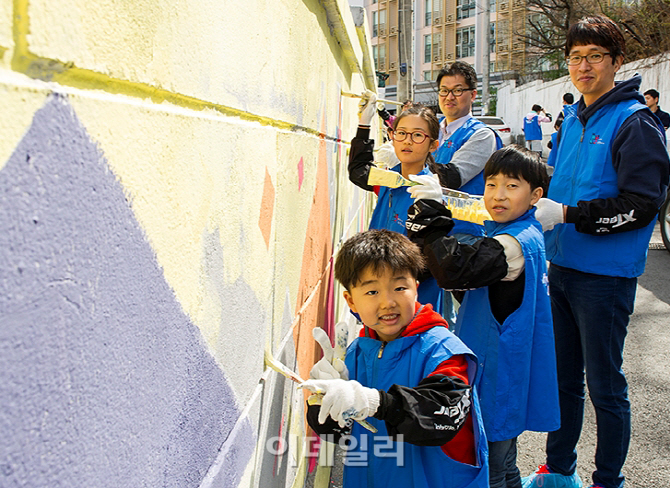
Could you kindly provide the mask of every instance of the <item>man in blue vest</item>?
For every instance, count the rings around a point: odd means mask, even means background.
[[[472,104],[477,95],[477,73],[468,63],[457,61],[439,71],[437,78],[437,84],[440,108],[445,117],[441,123],[439,146],[433,156],[441,170],[439,175],[441,186],[456,189],[475,195],[483,195],[484,191],[483,170],[486,162],[493,152],[502,147],[502,143],[495,131],[473,117],[471,113]],[[455,226],[452,234],[462,242],[473,241],[472,236],[484,236],[484,226],[454,219]]]
[[[552,118],[544,112],[544,110],[539,104],[534,104],[531,111],[524,117],[523,124],[523,130],[525,139],[528,143],[528,148],[532,151],[539,153],[540,157],[542,156],[542,131],[540,123],[547,122],[551,122]]]
[[[546,255],[550,263],[549,284],[557,357],[561,427],[548,435],[546,464],[524,481],[524,488],[546,486],[578,488],[582,484],[576,472],[577,460],[576,446],[582,429],[585,390],[584,377],[595,409],[597,425],[597,443],[592,487],[621,488],[624,484],[622,470],[630,440],[630,406],[627,383],[622,368],[624,342],[630,315],[633,311],[637,278],[644,270],[648,246],[658,209],[666,194],[670,169],[664,134],[657,118],[652,114],[639,90],[641,79],[639,75],[615,84],[615,75],[623,63],[625,40],[617,25],[606,16],[585,17],[569,28],[565,51],[571,81],[582,95],[574,111],[566,112],[558,137],[555,169],[546,199],[538,201],[536,216],[545,231]]]

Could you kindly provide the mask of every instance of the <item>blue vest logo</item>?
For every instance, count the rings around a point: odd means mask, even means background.
[[[589,141],[589,144],[602,145],[606,144],[605,143],[603,139],[600,135],[594,134],[593,133]]]

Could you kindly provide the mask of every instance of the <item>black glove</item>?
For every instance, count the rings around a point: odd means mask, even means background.
[[[410,239],[421,247],[425,244],[429,243],[440,237],[448,235],[454,226],[450,210],[440,203],[433,200],[419,199],[408,209],[408,217],[406,223],[407,234]]]

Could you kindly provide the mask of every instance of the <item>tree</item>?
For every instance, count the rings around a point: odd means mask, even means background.
[[[622,27],[627,39],[626,46],[627,50],[626,59],[628,61],[652,57],[662,53],[670,51],[670,0],[641,0],[634,2],[617,2],[607,7],[605,13]]]
[[[626,38],[626,62],[651,57],[670,50],[670,0],[526,0],[527,14],[527,22],[523,29],[517,29],[514,34],[525,43],[529,54],[526,72],[520,77],[525,81],[540,78],[547,80],[553,79],[568,73],[564,61],[566,36],[569,26],[585,16],[605,14],[619,24]]]
[[[523,31],[514,32],[527,45],[527,51],[532,59],[527,65],[531,68],[528,72],[541,73],[543,79],[552,79],[566,74],[567,70],[564,61],[566,36],[569,26],[584,16],[603,12],[597,0],[526,0],[527,20]]]

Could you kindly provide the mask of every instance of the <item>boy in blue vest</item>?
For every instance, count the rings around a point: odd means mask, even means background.
[[[327,440],[338,442],[343,435],[350,441],[345,460],[344,488],[486,488],[488,479],[486,443],[477,396],[470,387],[476,374],[477,360],[469,349],[449,330],[443,317],[433,311],[430,304],[422,305],[417,302],[417,276],[425,264],[419,248],[402,234],[382,229],[359,233],[347,240],[337,255],[335,277],[345,287],[344,296],[352,310],[359,314],[364,326],[360,335],[347,349],[344,368],[330,367],[323,359],[315,365],[303,387],[325,393],[321,405],[308,406],[307,421],[314,431]],[[379,431],[374,434],[352,421],[365,419]]]
[[[481,371],[475,384],[480,396],[484,425],[489,445],[490,488],[521,488],[521,479],[516,463],[516,439],[524,430],[551,431],[559,428],[558,387],[543,235],[533,206],[541,197],[548,183],[548,176],[544,165],[534,153],[518,145],[510,145],[494,153],[484,168],[485,187],[484,203],[493,220],[485,222],[486,236],[472,245],[462,243],[450,235],[453,225],[450,212],[443,204],[439,188],[434,189],[431,199],[418,199],[410,209],[407,222],[408,236],[420,246],[426,258],[428,267],[440,286],[449,289],[467,289],[458,316],[455,333],[477,355]],[[429,196],[429,188],[424,188],[424,195]]]
[[[541,158],[542,155],[542,131],[540,123],[547,122],[551,122],[551,116],[545,113],[543,108],[539,105],[535,104],[530,112],[524,117],[523,124],[523,130],[525,139],[528,143],[528,147],[530,150],[538,153]]]
[[[624,484],[622,470],[630,440],[630,406],[627,383],[622,368],[624,342],[630,315],[633,311],[638,276],[644,271],[648,246],[658,210],[666,195],[670,165],[665,146],[665,136],[657,118],[652,114],[639,90],[641,79],[638,74],[623,82],[615,82],[615,75],[623,63],[625,38],[616,24],[606,16],[585,17],[570,27],[566,40],[565,54],[571,80],[582,95],[574,112],[566,113],[558,136],[555,168],[547,197],[538,202],[536,216],[545,231],[553,318],[559,376],[561,428],[547,437],[547,463],[524,481],[527,487],[553,486],[570,488],[582,486],[576,471],[577,461],[576,446],[582,430],[586,379],[597,422],[596,470],[592,475],[594,487],[621,488]]]

